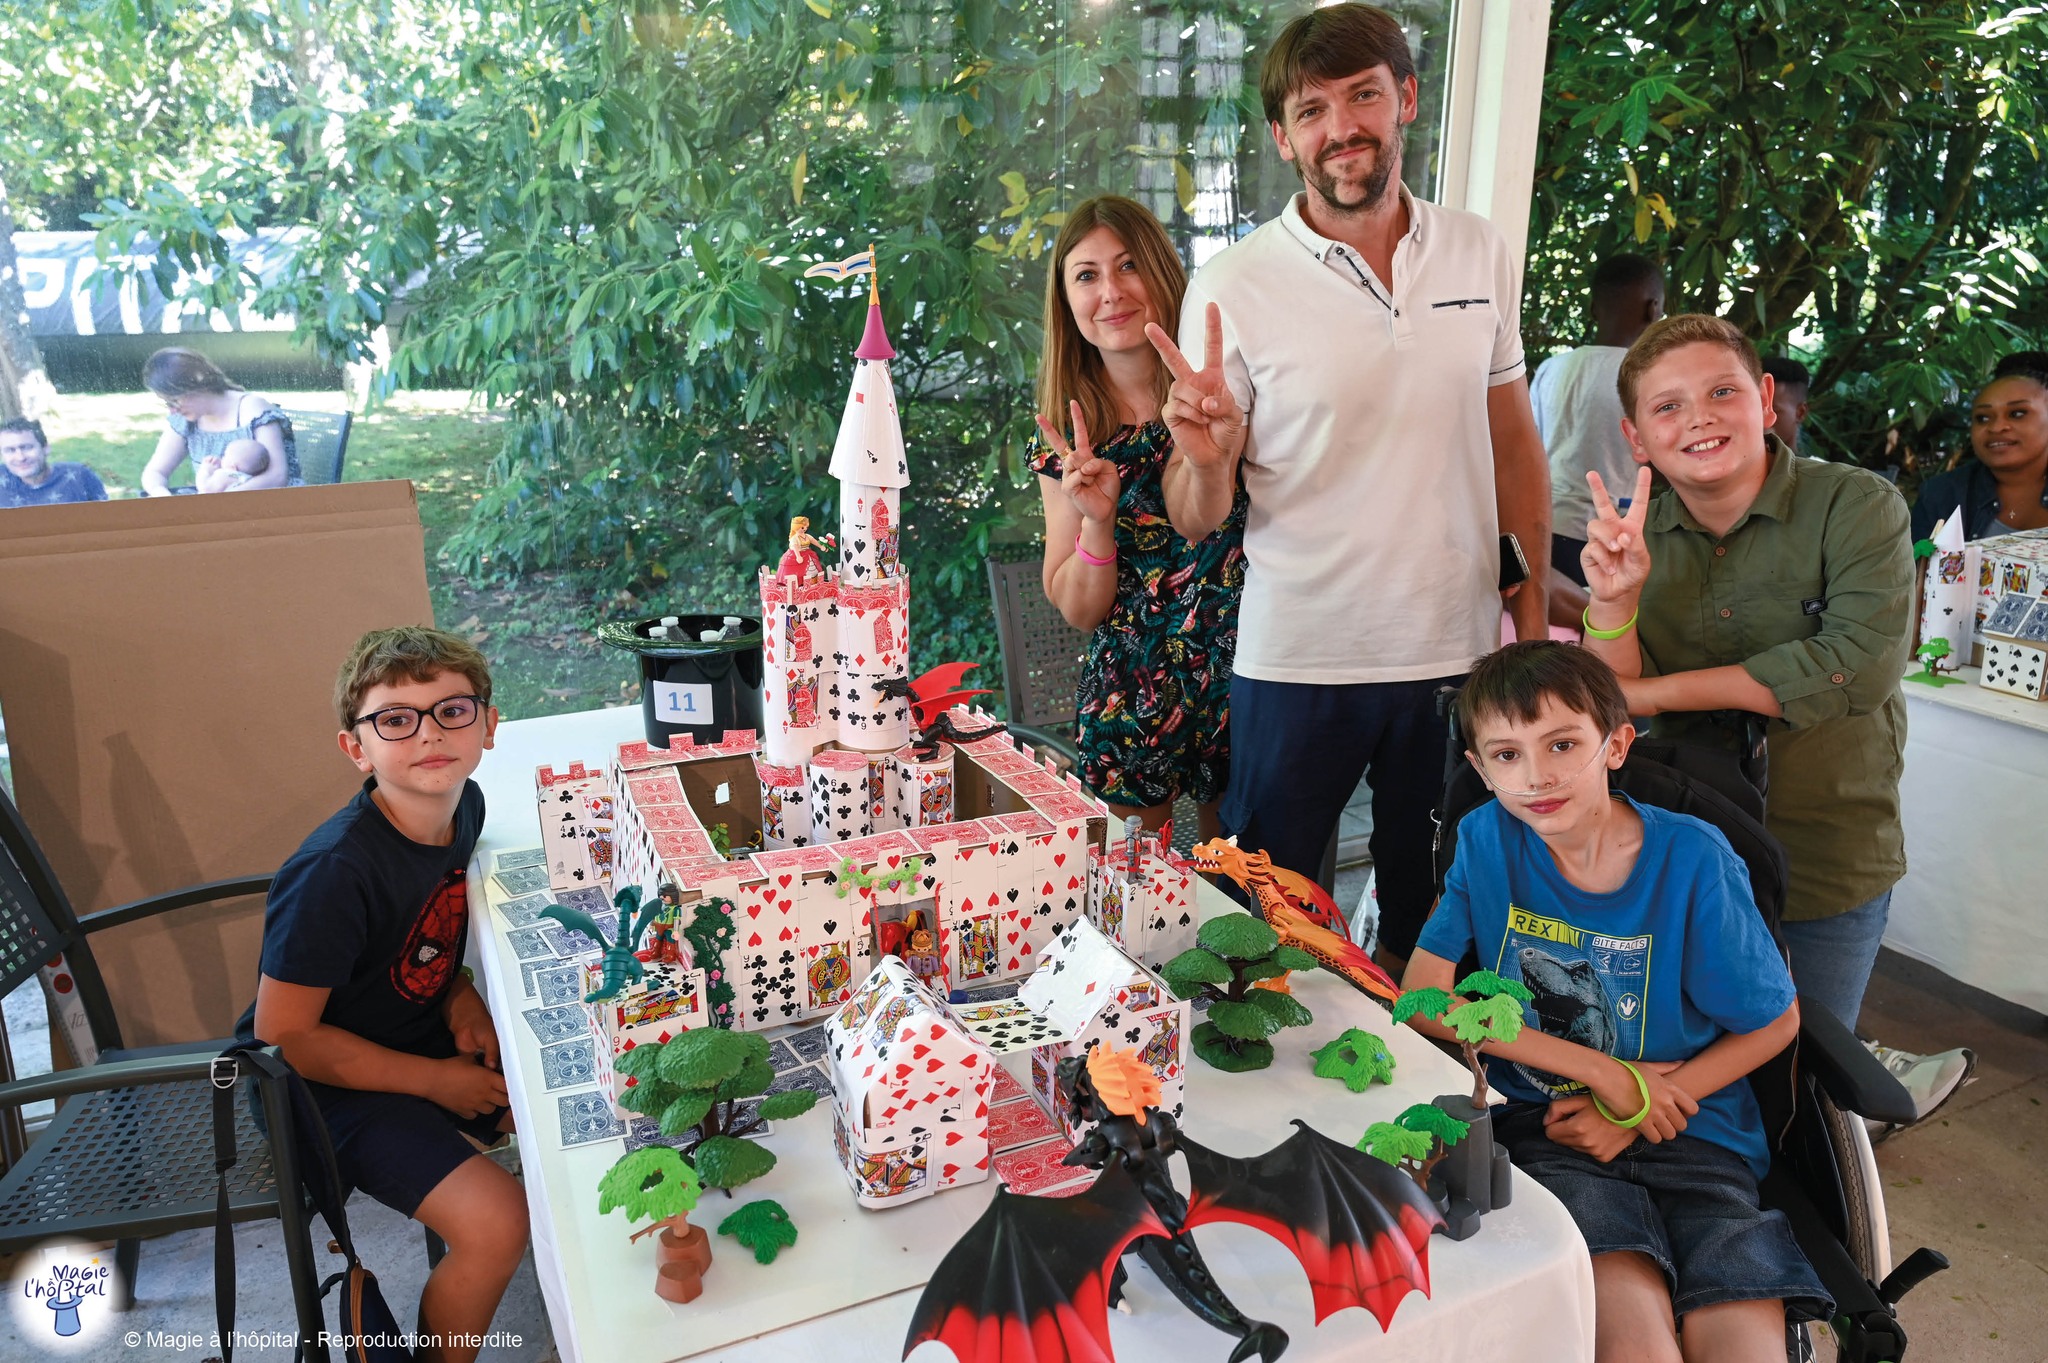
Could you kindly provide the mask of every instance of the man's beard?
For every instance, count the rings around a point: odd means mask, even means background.
[[[1312,167],[1298,158],[1305,184],[1316,192],[1330,211],[1339,215],[1370,213],[1379,209],[1390,191],[1400,162],[1405,140],[1405,127],[1396,130],[1392,155],[1385,144],[1369,139],[1326,149],[1324,158],[1360,146],[1370,147],[1374,152],[1373,167],[1360,187],[1361,199],[1355,202],[1347,202],[1339,197],[1340,182],[1318,164]]]

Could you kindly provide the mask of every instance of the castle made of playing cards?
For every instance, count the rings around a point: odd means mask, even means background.
[[[906,680],[909,586],[899,558],[900,490],[909,480],[887,361],[893,357],[874,293],[830,472],[840,481],[839,565],[827,569],[799,549],[795,527],[781,569],[763,570],[764,732],[727,732],[718,743],[621,744],[605,769],[540,767],[536,787],[550,883],[559,892],[590,885],[637,886],[676,904],[675,962],[595,1008],[601,1066],[625,1046],[701,1023],[752,1030],[818,1017],[843,1005],[879,958],[895,955],[936,997],[1029,975],[1052,936],[1083,914],[1151,969],[1194,942],[1193,868],[1156,836],[1106,843],[1108,813],[1101,803],[1004,733],[919,749],[911,744]],[[983,712],[952,711],[956,733],[998,728]],[[762,847],[721,856],[711,832],[722,825],[729,848]]]

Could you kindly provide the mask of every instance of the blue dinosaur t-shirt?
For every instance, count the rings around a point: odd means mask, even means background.
[[[1419,938],[1418,948],[1455,963],[1472,949],[1482,965],[1529,988],[1535,997],[1525,1008],[1525,1024],[1626,1060],[1686,1061],[1724,1034],[1756,1031],[1781,1016],[1796,998],[1789,973],[1755,906],[1746,868],[1720,832],[1694,817],[1630,802],[1643,819],[1643,846],[1624,885],[1609,893],[1588,893],[1565,880],[1539,836],[1492,800],[1468,813],[1459,824],[1457,850],[1441,899]],[[1761,1177],[1769,1158],[1760,1113],[1747,1081],[1737,1080],[1702,1100],[1686,1131],[1742,1155]],[[1485,1057],[1489,1084],[1510,1101],[1543,1102],[1583,1090],[1581,1085],[1501,1057]]]
[[[266,901],[261,973],[286,983],[332,990],[321,1020],[390,1049],[441,1058],[453,1055],[453,1042],[441,1010],[462,961],[467,933],[466,873],[484,821],[485,801],[478,785],[467,781],[457,807],[453,840],[447,847],[415,843],[396,828],[371,797],[372,777],[349,803],[314,831],[278,871]],[[254,1039],[254,1002],[236,1027],[239,1038]]]

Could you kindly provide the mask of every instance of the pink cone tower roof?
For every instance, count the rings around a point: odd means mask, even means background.
[[[856,351],[857,357],[866,360],[889,360],[895,358],[897,353],[888,339],[879,305],[878,279],[872,274],[870,304],[863,337]]]

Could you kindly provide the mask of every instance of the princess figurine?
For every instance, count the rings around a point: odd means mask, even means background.
[[[805,583],[818,579],[823,575],[822,563],[816,551],[828,545],[809,535],[809,517],[797,516],[791,519],[788,537],[788,547],[778,564],[777,581],[794,580]]]

